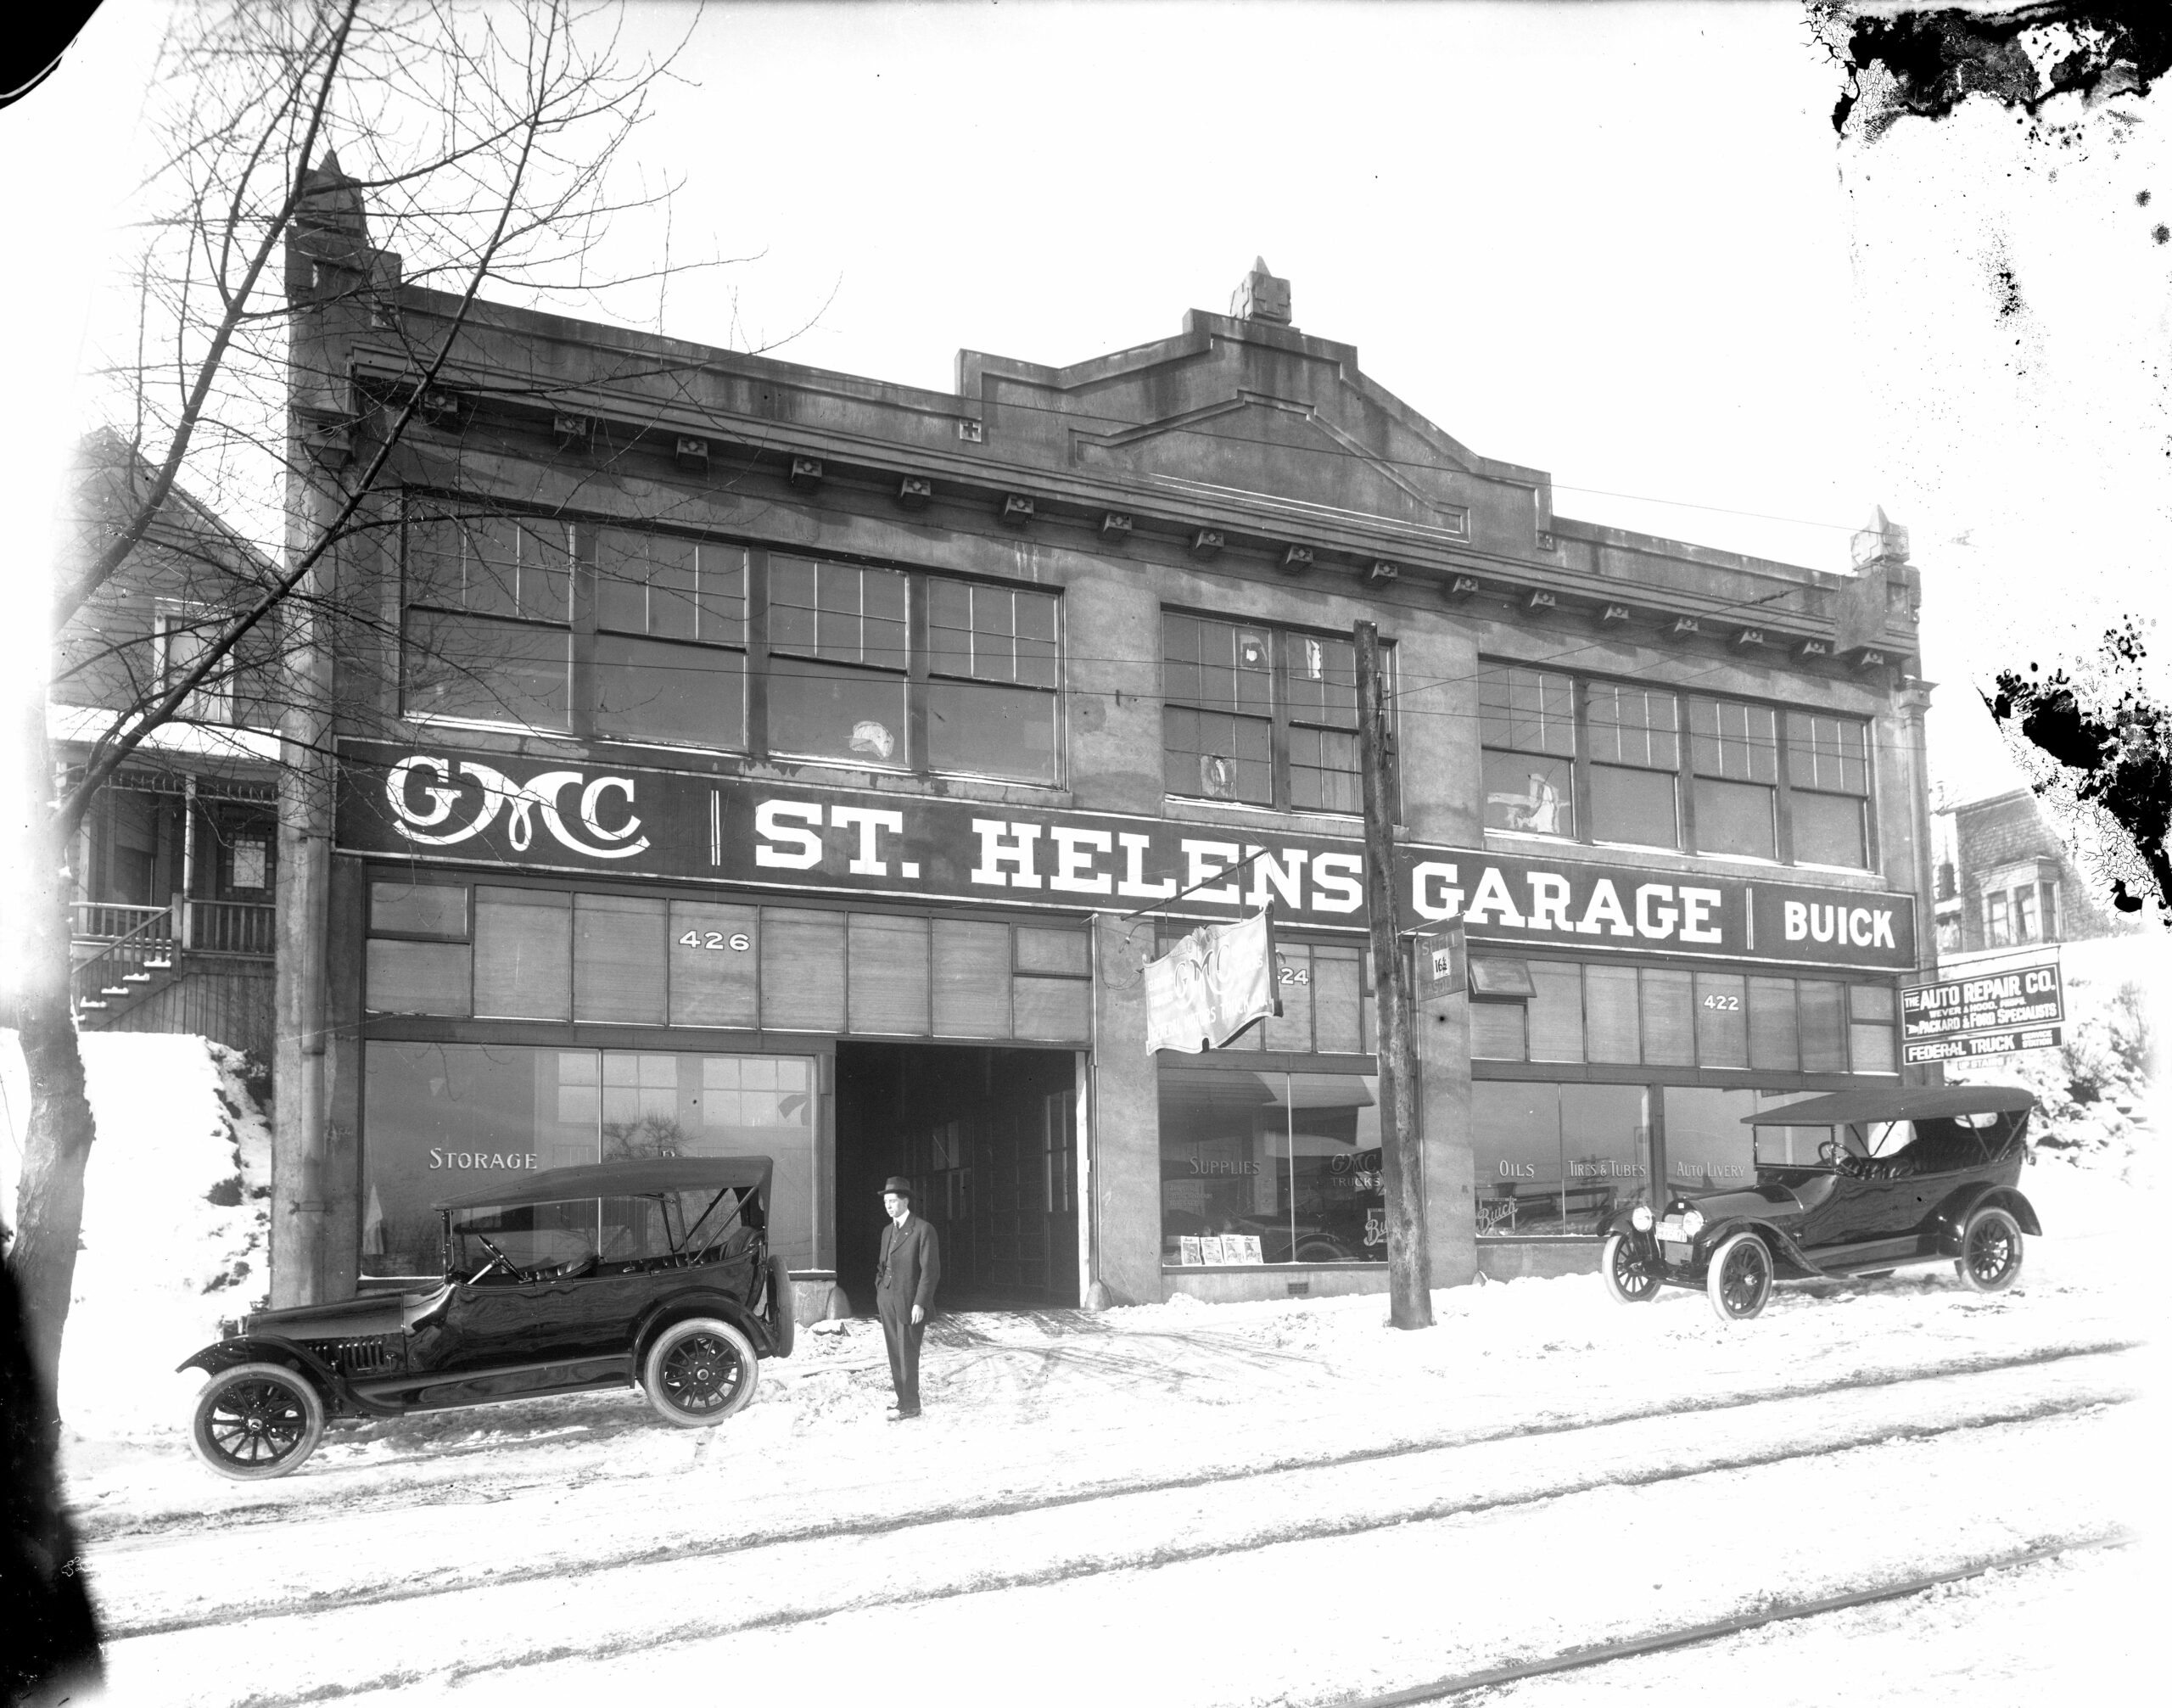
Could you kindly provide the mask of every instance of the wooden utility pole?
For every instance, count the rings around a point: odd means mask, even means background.
[[[1365,877],[1374,981],[1382,1152],[1391,1325],[1402,1330],[1431,1326],[1430,1276],[1415,1117],[1417,1089],[1413,1067],[1409,1003],[1402,975],[1393,834],[1395,811],[1386,704],[1377,630],[1371,622],[1359,621],[1354,625],[1360,763],[1364,815]]]

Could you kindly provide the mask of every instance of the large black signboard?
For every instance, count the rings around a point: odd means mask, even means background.
[[[1269,902],[1285,924],[1362,927],[1363,867],[1359,842],[1208,824],[631,769],[355,743],[343,749],[338,839],[343,850],[551,871],[691,879],[774,890],[988,901],[1008,906],[1124,912],[1152,908],[1191,889],[1173,912],[1225,919]],[[1914,901],[1904,895],[1406,844],[1397,848],[1398,887],[1412,924],[1461,919],[1473,940],[1899,971],[1915,966]],[[1213,881],[1257,852],[1243,871]]]
[[[2063,996],[2059,965],[2055,961],[1982,972],[1969,977],[1902,988],[1904,1060],[1908,1066],[2058,1045],[2062,1042]]]

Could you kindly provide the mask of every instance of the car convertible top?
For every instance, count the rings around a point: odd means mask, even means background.
[[[438,1201],[431,1207],[440,1212],[488,1207],[504,1207],[585,1198],[635,1197],[686,1190],[736,1189],[755,1193],[766,1205],[774,1162],[765,1155],[723,1157],[646,1158],[589,1164],[538,1172],[520,1179],[480,1189]]]
[[[1974,1113],[2007,1113],[2031,1109],[2035,1100],[2034,1094],[2023,1089],[2001,1085],[1878,1089],[1832,1093],[1763,1111],[1743,1118],[1743,1124],[1756,1126],[1840,1126],[1870,1123],[1929,1120]]]

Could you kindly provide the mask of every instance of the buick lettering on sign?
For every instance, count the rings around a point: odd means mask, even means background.
[[[461,864],[565,872],[607,871],[770,892],[996,902],[1007,908],[1130,912],[1166,903],[1171,918],[1223,921],[1270,905],[1279,923],[1354,930],[1364,925],[1363,851],[1355,838],[1269,833],[1215,822],[1045,810],[866,790],[814,790],[759,779],[621,768],[512,770],[505,755],[428,755],[361,742],[343,748],[339,843],[345,852],[434,857]],[[1412,923],[1464,927],[1470,941],[1900,971],[1915,965],[1914,904],[1910,897],[1868,890],[1407,844],[1397,848],[1397,885]]]

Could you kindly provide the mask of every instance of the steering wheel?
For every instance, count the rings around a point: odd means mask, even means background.
[[[516,1281],[528,1279],[525,1274],[507,1254],[485,1235],[478,1234],[474,1236],[490,1255],[490,1260],[469,1279],[467,1285],[473,1285],[479,1282],[495,1268],[501,1264]]]
[[[1829,1136],[1819,1146],[1818,1156],[1821,1162],[1830,1164],[1838,1164],[1841,1160],[1841,1147],[1838,1140]]]

